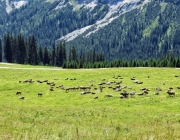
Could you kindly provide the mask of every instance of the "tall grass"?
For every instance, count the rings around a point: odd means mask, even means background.
[[[171,140],[176,139],[180,139],[180,122],[179,103],[180,101],[179,90],[175,87],[180,86],[179,77],[175,77],[175,75],[180,76],[179,69],[167,68],[116,68],[112,69],[91,69],[85,70],[81,69],[77,70],[54,70],[12,69],[0,69],[0,139],[4,140],[8,139],[19,140],[21,139],[26,140],[37,140],[41,139],[58,140],[56,139],[63,140],[69,139],[76,140],[94,140],[112,140],[147,139],[162,140],[166,139]],[[102,82],[102,79],[107,79],[104,81],[118,81],[122,80],[122,86],[127,86],[126,91],[136,91],[136,93],[141,93],[140,88],[145,87],[151,89],[148,95],[144,96],[136,96],[133,98],[123,99],[119,99],[120,93],[106,87],[102,92],[93,89],[100,86],[98,84]],[[90,94],[82,95],[80,90],[66,92],[63,90],[55,87],[53,92],[49,90],[49,86],[45,83],[39,83],[35,80],[44,80],[47,79],[51,82],[55,82],[56,86],[60,85],[64,85],[64,87],[83,86],[87,86],[93,84],[92,90],[97,94],[94,95]],[[169,87],[173,87],[177,97],[169,97],[166,92]],[[135,84],[130,78],[135,76],[139,81],[143,81],[142,85]],[[153,95],[157,86],[163,89],[159,96]],[[34,84],[19,82],[28,79],[34,79]],[[19,97],[21,97],[15,93],[20,90],[25,99],[20,101]],[[117,76],[120,75],[124,79],[114,79],[113,76]],[[113,94],[112,98],[103,97],[106,94]],[[66,78],[76,78],[76,80],[63,80]],[[43,93],[42,97],[36,96],[39,92]],[[98,99],[93,98],[98,95]]]

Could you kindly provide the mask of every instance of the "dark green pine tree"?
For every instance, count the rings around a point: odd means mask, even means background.
[[[12,50],[12,39],[11,41],[12,38],[10,34],[9,34],[5,36],[4,39],[4,52],[5,58],[7,62],[12,63],[13,60],[11,59],[13,59],[12,56],[13,55]]]
[[[70,47],[69,52],[69,59],[68,59],[70,63],[72,60],[72,47]]]
[[[34,36],[33,36],[29,38],[29,42],[28,45],[29,43],[28,48],[28,55],[29,61],[28,59],[29,64],[36,65],[38,64],[38,57],[37,48],[37,44],[36,40]]]
[[[17,41],[18,39],[18,44],[17,47],[19,49],[15,52],[17,52],[16,56],[17,54],[17,62],[21,64],[27,63],[26,60],[27,62],[26,58],[27,60],[27,49],[25,41],[22,35],[20,34],[19,33],[18,37]]]
[[[13,48],[12,52],[13,50],[13,62],[18,63],[19,63],[18,60],[19,52],[18,41],[16,36],[15,35],[12,39],[13,41],[13,45],[12,50]]]
[[[97,61],[97,54],[95,49],[93,49],[93,54],[92,52],[93,57],[92,55],[92,61],[93,63]]]
[[[84,49],[82,52],[82,49],[80,53],[79,66],[81,68],[83,68],[84,63],[86,63],[86,57]]]
[[[63,63],[63,62],[67,60],[66,49],[65,42],[63,42],[62,45],[62,65]]]
[[[59,46],[57,47],[56,60],[56,65],[58,66],[62,66],[64,61],[66,61],[66,50],[65,43],[64,42],[60,42]]]
[[[62,66],[63,62],[63,57],[62,52],[63,54],[62,50],[63,52],[63,45],[61,41],[60,43],[58,52],[59,58],[58,62],[59,60],[59,65],[57,66]]]
[[[180,68],[180,58],[177,58],[177,60],[176,67]]]
[[[52,46],[52,53],[51,57],[52,55],[51,61],[52,59],[52,64],[53,66],[57,63],[55,61],[56,59],[56,48],[54,43]]]
[[[55,61],[56,66],[60,66],[59,58],[60,56],[59,51],[60,53],[60,46],[57,46],[56,51],[56,53],[55,58],[56,56]]]
[[[45,47],[44,50],[44,57],[43,64],[45,65],[49,65],[50,61],[49,54],[47,47]]]
[[[72,60],[77,62],[78,58],[77,56],[77,52],[75,46],[73,46],[71,50],[72,56]]]
[[[43,51],[41,46],[40,45],[38,53],[39,59],[38,60],[39,64],[43,64]]]
[[[2,41],[0,37],[0,62],[2,62]]]

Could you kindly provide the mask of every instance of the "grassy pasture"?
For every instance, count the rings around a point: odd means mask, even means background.
[[[176,88],[180,85],[180,70],[172,68],[123,68],[101,69],[81,69],[77,70],[55,69],[53,70],[46,67],[39,67],[40,69],[33,69],[33,66],[27,66],[27,70],[25,66],[18,65],[17,67],[23,69],[15,69],[17,65],[6,65],[9,69],[0,68],[0,139],[4,140],[8,139],[19,140],[21,139],[26,140],[59,140],[76,139],[83,140],[91,139],[100,140],[119,140],[131,139],[134,140],[148,140],[152,139],[157,140],[175,140],[180,139],[180,91]],[[106,79],[105,82],[110,81],[122,81],[122,86],[127,86],[126,91],[136,91],[136,94],[142,92],[140,89],[144,87],[150,89],[149,94],[142,96],[135,95],[135,98],[121,99],[119,97],[121,92],[116,92],[106,86],[102,93],[100,90],[94,90],[94,87],[99,87],[98,83],[102,83],[102,79]],[[92,85],[91,91],[93,91],[97,94],[91,94],[81,95],[81,91],[70,91],[67,93],[63,90],[55,87],[59,85],[64,85],[64,87],[85,86]],[[38,83],[37,80],[47,80],[55,83],[54,91],[49,90],[50,86],[45,83]],[[176,97],[168,97],[167,93],[166,93],[169,87],[173,87],[173,89],[176,93]],[[136,79],[143,82],[143,84],[136,84],[129,78],[136,77]],[[19,81],[23,81],[28,79],[33,79],[35,83],[19,83]],[[159,95],[153,95],[157,87],[163,88]],[[24,100],[19,99],[20,96],[15,93],[20,90],[25,98]],[[113,94],[113,97],[109,98],[103,96],[106,94]],[[120,75],[124,79],[116,79],[112,76],[117,76]],[[37,97],[39,92],[43,93],[43,97]],[[71,78],[76,78],[76,80],[68,80]],[[1,64],[0,67],[4,67],[5,64]],[[93,98],[98,95],[98,99]],[[70,78],[67,80],[64,78]],[[111,86],[115,86],[113,83]]]

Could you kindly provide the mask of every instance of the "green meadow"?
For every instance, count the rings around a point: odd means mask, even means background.
[[[25,65],[12,65],[0,64],[0,140],[131,140],[176,140],[180,139],[180,90],[176,88],[180,86],[180,69],[170,68],[122,68],[100,69],[65,69],[49,67],[41,67]],[[66,91],[59,87],[61,84],[66,89],[72,87],[91,86],[91,91],[96,94],[80,94],[84,91],[79,89]],[[119,98],[120,94],[125,89],[127,92],[136,91],[135,96],[122,99]],[[120,85],[121,87],[128,86],[120,91],[116,91],[107,87],[109,86],[116,87],[115,83],[122,81]],[[55,84],[53,91],[50,91],[50,86],[46,82],[40,83],[36,80],[48,80],[48,82],[54,82]],[[143,92],[141,88],[147,88],[151,90],[147,94],[139,97],[138,94]],[[167,90],[172,87],[176,97],[171,97],[167,94]],[[105,84],[102,93],[99,89],[101,82],[111,82],[111,85]],[[137,84],[131,79],[132,77],[144,83],[142,84]],[[161,88],[159,95],[153,95],[157,88]],[[35,82],[29,83],[24,81],[31,79]],[[114,97],[105,97],[106,94],[112,94]],[[21,95],[16,95],[17,90],[21,92]],[[43,93],[42,97],[38,97],[38,93]],[[23,96],[26,99],[19,99]],[[93,97],[99,97],[96,99]]]

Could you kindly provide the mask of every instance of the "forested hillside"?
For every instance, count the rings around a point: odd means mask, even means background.
[[[89,10],[91,9],[83,8],[78,8],[78,6],[65,2],[60,5],[60,1],[50,1],[38,0],[34,0],[18,9],[16,9],[9,14],[10,15],[5,18],[3,18],[1,23],[0,24],[1,28],[0,29],[0,34],[6,33],[5,34],[11,33],[16,34],[22,33],[21,34],[27,37],[32,35],[36,37],[39,41],[38,41],[41,45],[46,46],[50,46],[58,39],[62,36],[76,29],[92,24],[94,24],[96,20],[102,18],[106,13],[108,9],[107,8],[104,4],[100,4],[91,11]]]
[[[133,59],[142,59],[144,60],[150,58],[158,58],[168,54],[180,55],[180,6],[176,3],[171,1],[163,2],[153,1],[147,5],[142,9],[136,9],[132,11],[125,14],[116,20],[111,24],[100,30],[94,34],[93,34],[87,38],[79,37],[68,44],[75,44],[79,47],[88,49],[90,48],[94,48],[98,50],[103,50],[107,59],[121,58],[130,60]]]
[[[172,0],[153,0],[147,3],[142,6],[143,0],[136,3],[137,7],[136,8],[132,8],[134,4],[125,4],[115,13],[111,15],[111,18],[116,17],[113,21],[92,33],[93,29],[96,25],[96,22],[107,16],[110,9],[108,1],[99,1],[95,7],[86,7],[86,5],[82,5],[83,1],[65,1],[53,0],[49,1],[37,0],[33,0],[19,9],[14,10],[8,14],[3,11],[0,20],[0,35],[3,42],[5,41],[4,36],[8,34],[17,35],[21,34],[24,38],[35,37],[37,41],[37,47],[47,48],[51,52],[53,44],[59,45],[59,39],[64,36],[76,30],[85,28],[89,26],[94,25],[82,34],[70,41],[60,40],[61,41],[66,42],[66,49],[69,51],[72,46],[76,48],[78,58],[82,57],[82,53],[87,53],[95,51],[99,54],[103,54],[106,60],[122,59],[129,60],[146,60],[150,58],[158,58],[165,57],[170,55],[179,56],[180,52],[180,4],[178,0],[170,1]],[[0,5],[2,8],[3,3]],[[108,23],[107,21],[103,21],[104,22]]]

